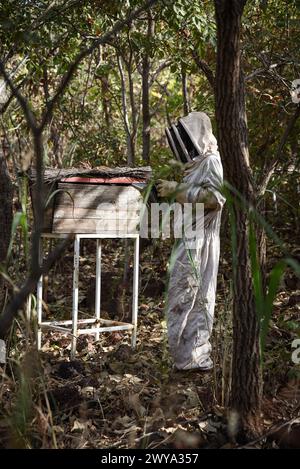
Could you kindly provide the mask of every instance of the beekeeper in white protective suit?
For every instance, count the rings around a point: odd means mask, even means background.
[[[216,139],[213,134],[209,117],[204,112],[192,112],[166,130],[169,143],[176,157],[186,163],[183,183],[179,184],[174,181],[159,180],[157,187],[160,197],[169,197],[173,194],[177,202],[184,203],[204,203],[204,215],[202,219],[203,237],[196,238],[193,248],[187,246],[186,239],[182,237],[171,256],[167,306],[168,336],[170,349],[175,368],[181,370],[188,370],[192,369],[207,370],[212,368],[210,336],[212,331],[219,257],[220,241],[219,237],[221,213],[225,200],[221,192],[221,188],[223,180],[223,171]]]

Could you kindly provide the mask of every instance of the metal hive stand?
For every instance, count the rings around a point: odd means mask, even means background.
[[[80,334],[94,334],[97,341],[101,332],[106,332],[126,330],[132,331],[132,348],[135,348],[136,342],[138,311],[138,285],[139,263],[139,234],[118,234],[114,235],[106,234],[76,234],[74,237],[74,258],[73,287],[72,320],[48,321],[43,321],[43,276],[40,277],[37,288],[37,312],[38,320],[37,345],[38,351],[41,347],[42,335],[43,329],[52,329],[72,335],[71,350],[71,357],[74,358],[76,351],[77,339]],[[121,239],[126,238],[130,238],[134,239],[133,289],[132,308],[132,323],[127,323],[101,319],[100,315],[101,297],[101,239],[112,239],[117,238]],[[97,239],[96,254],[96,282],[95,305],[95,314],[94,318],[84,319],[78,319],[79,268],[80,264],[80,243],[81,239]],[[42,235],[40,246],[40,259],[42,259],[43,251],[43,238],[65,238],[69,235],[63,234],[46,233]],[[77,327],[86,325],[90,327],[86,328]]]

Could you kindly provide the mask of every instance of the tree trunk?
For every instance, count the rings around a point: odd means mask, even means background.
[[[244,79],[241,67],[240,35],[241,29],[241,19],[246,0],[215,0],[215,7],[217,27],[217,58],[216,81],[216,116],[218,131],[218,140],[225,172],[225,178],[241,195],[246,202],[253,205],[254,199],[249,162],[248,141],[248,132],[245,107]],[[247,435],[255,434],[259,427],[259,421],[261,394],[261,384],[259,360],[259,329],[258,318],[255,307],[248,241],[249,224],[247,210],[240,205],[237,195],[233,194],[233,211],[235,220],[236,240],[236,259],[233,263],[234,281],[233,304],[233,357],[231,407],[238,415],[238,424],[236,428],[236,433]]]
[[[111,121],[110,114],[110,107],[109,84],[109,72],[102,70],[99,77],[101,86],[101,95],[102,109],[104,114],[104,118],[107,129],[110,130]],[[106,48],[99,46],[99,63],[104,64],[108,61],[108,54]]]
[[[150,61],[147,49],[143,57],[142,66],[142,110],[143,126],[142,137],[143,141],[142,156],[144,162],[148,164],[150,161],[150,132],[151,118],[149,98],[150,78]],[[154,34],[154,22],[152,18],[151,12],[148,12],[148,17],[147,40],[150,42]]]
[[[129,96],[131,111],[132,130],[130,135],[131,141],[131,145],[133,157],[133,160],[135,160],[135,152],[136,140],[138,125],[138,117],[135,99],[134,88],[133,76],[132,71],[132,54],[131,52],[128,63],[127,61],[126,63],[128,79]]]
[[[13,188],[10,176],[7,167],[6,160],[4,155],[0,150],[0,221],[1,232],[0,237],[0,264],[4,264],[6,260],[9,245],[11,236],[13,213]],[[5,283],[2,276],[0,274],[0,315],[4,305],[5,295]]]
[[[188,93],[187,84],[187,79],[186,72],[184,64],[181,64],[181,79],[182,89],[183,105],[183,109],[184,115],[188,115],[189,111]]]
[[[105,74],[105,75],[101,77],[101,88],[102,106],[104,114],[105,120],[105,122],[107,129],[110,129],[111,120],[110,117],[110,100],[108,96],[109,89],[109,85],[108,74]]]
[[[132,139],[130,129],[126,96],[126,85],[124,72],[122,64],[122,58],[117,54],[117,61],[120,74],[121,83],[122,105],[122,111],[125,131],[126,135],[127,149],[127,162],[129,166],[133,166],[135,161],[134,148],[132,144]]]
[[[63,167],[62,154],[62,150],[60,140],[60,134],[53,120],[52,121],[50,127],[50,133],[49,137],[52,144],[54,160],[54,163],[56,167],[61,168]]]
[[[142,137],[143,141],[142,154],[143,161],[145,161],[145,163],[149,163],[150,159],[150,130],[151,118],[149,106],[149,75],[150,67],[149,58],[146,54],[143,58],[142,71],[142,108],[143,126]]]

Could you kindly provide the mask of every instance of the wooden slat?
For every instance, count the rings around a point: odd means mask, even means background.
[[[122,220],[117,223],[116,224],[116,220],[100,220],[87,218],[85,219],[59,219],[57,218],[53,220],[53,233],[121,233],[138,233],[138,220],[135,219],[126,221]]]
[[[69,198],[69,200],[65,199],[61,199],[56,202],[55,209],[65,209],[69,208],[73,210],[75,208],[79,209],[92,210],[105,210],[105,211],[118,209],[119,210],[126,210],[128,209],[141,210],[142,202],[137,200],[120,199],[115,202],[109,201],[103,201],[103,198],[95,199],[92,200],[91,198],[87,199],[84,195],[80,197],[75,196],[75,198],[72,194],[73,200]]]
[[[77,208],[96,209],[101,205],[107,203],[121,207],[125,207],[129,204],[134,204],[137,208],[142,202],[142,196],[138,190],[130,186],[112,186],[80,184],[58,183],[58,189],[62,191],[57,194],[56,203],[56,207],[68,206]]]
[[[121,195],[130,197],[131,195],[135,198],[141,197],[140,191],[132,186],[121,185],[113,184],[115,185],[99,184],[93,184],[71,183],[58,183],[58,189],[60,189],[75,192],[78,194],[81,193],[90,194],[105,196],[113,198],[118,197]]]
[[[83,219],[87,218],[94,219],[118,219],[122,220],[127,219],[134,219],[138,220],[140,211],[138,208],[132,208],[130,204],[128,210],[120,209],[111,206],[107,206],[104,204],[95,209],[79,208],[75,208],[68,206],[60,206],[55,209],[54,215],[54,219],[59,219],[63,218],[70,219]]]

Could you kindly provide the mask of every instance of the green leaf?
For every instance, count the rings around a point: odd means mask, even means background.
[[[23,214],[24,213],[19,211],[14,214],[12,225],[11,237],[7,253],[6,262],[7,264],[11,254],[12,248],[15,235],[17,231],[18,226],[20,226],[23,215]]]
[[[270,274],[269,286],[268,287],[268,292],[265,299],[264,306],[263,315],[262,320],[260,326],[260,334],[261,356],[264,351],[266,338],[269,326],[269,324],[273,307],[274,300],[276,296],[279,284],[281,280],[283,274],[286,267],[286,261],[279,261],[272,270]]]

